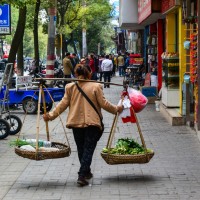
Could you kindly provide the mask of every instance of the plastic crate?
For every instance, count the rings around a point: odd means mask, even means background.
[[[141,86],[141,91],[144,96],[149,97],[157,97],[157,87],[152,86],[148,87],[143,86],[142,88]]]

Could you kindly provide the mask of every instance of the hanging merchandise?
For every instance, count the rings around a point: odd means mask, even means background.
[[[186,40],[185,42],[184,40],[184,49],[189,50],[190,48],[190,41]]]
[[[190,69],[190,74],[194,75],[195,73],[196,75],[197,71],[196,67],[191,66]]]
[[[190,80],[193,84],[194,83],[197,81],[197,35],[196,33],[192,33],[190,36],[190,44],[191,42],[190,49],[190,64],[191,62],[190,69]]]
[[[118,104],[119,105],[121,105],[122,104],[124,108],[122,112],[119,116],[121,117],[123,123],[132,122],[130,123],[135,123],[136,121],[136,120],[133,113],[131,106],[132,108],[132,106],[128,97],[128,93],[126,92],[122,92],[123,100],[121,99]]]
[[[151,37],[151,41],[150,42],[147,38],[147,45],[146,52],[147,56],[146,54],[147,57],[146,62],[147,60],[148,72],[150,73],[152,72],[152,68],[156,66],[157,66],[157,61],[158,63],[157,56],[157,36],[155,35],[151,35],[148,37]]]
[[[150,36],[148,36],[147,39],[147,45],[151,45],[152,41],[152,37]]]
[[[197,21],[197,16],[188,16],[190,17],[185,17],[183,20],[184,24],[185,23],[195,24]]]
[[[191,36],[190,39],[191,37],[192,42],[196,42],[197,40],[197,34],[195,33],[196,34],[191,34]]]
[[[189,84],[190,80],[190,75],[188,74],[184,74],[184,83],[185,83]]]
[[[158,44],[157,43],[157,36],[152,36],[152,40],[151,44],[154,45]]]
[[[130,101],[135,113],[141,112],[144,109],[148,102],[148,100],[141,92],[130,87],[129,86],[127,90]]]

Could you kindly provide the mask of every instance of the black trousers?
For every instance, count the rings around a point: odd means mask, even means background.
[[[64,75],[65,78],[71,78],[71,75]],[[71,82],[72,81],[64,81],[64,85],[65,85]]]
[[[102,81],[103,73],[104,72],[99,72],[100,75],[99,80]]]
[[[90,168],[92,161],[93,154],[94,152],[98,141],[101,137],[101,132],[99,128],[95,126],[88,126],[90,127],[82,128],[73,128],[73,133],[75,141],[77,146],[78,156],[80,164],[80,168],[78,174],[83,177],[89,173],[91,169]]]
[[[106,82],[110,83],[111,77],[111,73],[113,72],[109,71],[104,71],[104,82]],[[103,85],[106,86],[106,85],[107,84]],[[109,87],[109,84],[108,85]]]

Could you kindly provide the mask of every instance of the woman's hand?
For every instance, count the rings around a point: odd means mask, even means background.
[[[46,122],[50,120],[49,117],[49,115],[47,114],[43,114],[43,120]]]
[[[117,108],[118,112],[121,113],[123,111],[124,107],[123,105],[118,105]]]

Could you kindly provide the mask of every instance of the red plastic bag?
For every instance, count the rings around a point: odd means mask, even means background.
[[[144,109],[148,102],[148,99],[139,91],[132,88],[128,87],[127,92],[128,90],[129,99],[133,108],[136,113],[140,112]]]
[[[133,112],[133,110],[131,107],[130,110],[131,116],[124,118],[122,118],[122,122],[125,123],[129,122],[134,123],[136,122],[136,120],[135,116]]]

